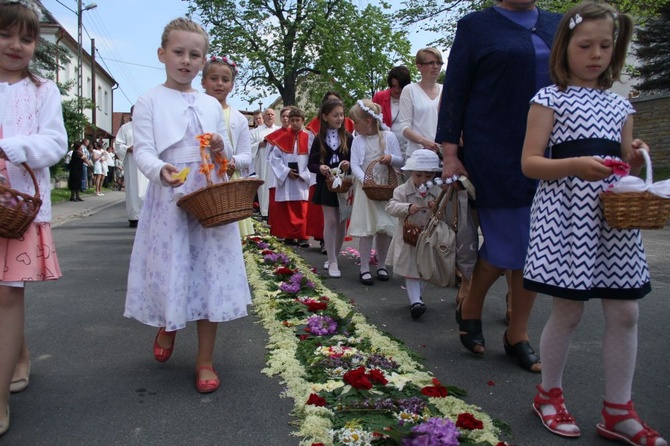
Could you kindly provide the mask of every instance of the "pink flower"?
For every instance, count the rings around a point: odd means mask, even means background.
[[[629,174],[630,170],[630,165],[624,162],[613,159],[607,159],[604,161],[604,165],[612,168],[614,175],[621,176],[625,176]]]

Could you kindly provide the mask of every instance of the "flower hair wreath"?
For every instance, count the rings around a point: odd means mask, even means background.
[[[34,2],[30,0],[0,0],[0,4],[18,4],[30,9],[35,13],[39,21],[41,22],[43,18],[43,14],[41,8]]]
[[[376,114],[372,109],[366,106],[362,100],[358,100],[357,103],[360,108],[365,112],[375,119],[379,122],[380,126],[383,130],[389,130],[388,126],[385,125],[383,121],[383,116],[380,112],[380,114]]]
[[[239,70],[238,66],[237,65],[230,57],[231,56],[221,56],[213,55],[210,57],[210,61],[216,62],[220,62],[225,64],[232,68],[235,74],[237,74]]]

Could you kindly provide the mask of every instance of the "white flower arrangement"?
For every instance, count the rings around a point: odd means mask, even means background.
[[[364,425],[347,425],[338,429],[333,424],[334,411],[327,407],[305,404],[312,394],[322,392],[350,392],[354,390],[349,384],[345,384],[341,378],[347,370],[336,366],[329,370],[327,379],[318,383],[309,381],[305,367],[298,358],[298,347],[301,341],[296,334],[296,327],[305,324],[306,318],[295,317],[281,322],[277,317],[281,295],[267,278],[275,266],[264,265],[262,255],[247,248],[244,255],[256,313],[269,336],[267,365],[262,372],[270,376],[280,376],[285,389],[282,395],[293,399],[295,406],[294,414],[300,418],[295,435],[301,438],[300,445],[310,446],[315,443],[321,443],[325,446],[348,445],[368,445],[375,438],[373,432],[365,430]],[[401,391],[410,383],[420,388],[434,385],[434,376],[412,358],[405,348],[367,322],[363,315],[355,312],[353,307],[335,293],[324,287],[319,278],[298,255],[275,242],[269,242],[272,248],[287,255],[292,263],[306,278],[314,283],[316,292],[328,299],[328,308],[335,311],[342,319],[350,315],[355,334],[336,334],[329,339],[335,343],[329,346],[320,346],[314,350],[314,358],[332,357],[349,359],[362,357],[366,359],[372,355],[382,355],[393,360],[397,365],[396,371],[384,374],[388,386]],[[428,398],[429,402],[439,412],[439,416],[448,418],[455,422],[459,414],[468,413],[483,422],[483,429],[468,430],[463,433],[469,442],[495,445],[499,443],[499,429],[493,424],[493,420],[479,408],[452,396]],[[408,423],[421,422],[424,416],[399,411],[396,416]],[[369,351],[360,350],[359,345],[370,345]],[[371,394],[383,394],[375,389],[371,389]]]

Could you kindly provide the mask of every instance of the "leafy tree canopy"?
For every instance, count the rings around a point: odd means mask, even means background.
[[[648,20],[646,24],[637,32],[635,54],[641,62],[637,72],[641,81],[635,87],[641,91],[647,91],[670,90],[670,1],[666,1],[659,10],[659,15]]]
[[[298,83],[305,81],[310,83],[310,89],[318,99],[327,90],[337,90],[346,98],[368,97],[376,90],[384,87],[386,75],[391,67],[406,61],[411,47],[405,32],[392,29],[390,16],[386,11],[391,7],[384,2],[361,9],[351,0],[184,0],[189,2],[189,15],[205,25],[211,37],[212,52],[231,55],[241,65],[236,84],[250,102],[277,92],[281,95],[284,104],[296,104]]]
[[[450,47],[455,33],[457,20],[468,13],[485,8],[497,3],[496,1],[488,0],[406,0],[402,1],[403,8],[396,15],[396,19],[401,26],[418,25],[422,30],[434,32],[441,36],[429,44],[435,46],[445,48]],[[635,17],[637,23],[643,23],[656,14],[660,6],[668,0],[612,0],[607,2],[611,4],[619,11],[627,13]],[[537,0],[538,7],[555,12],[564,12],[582,1],[580,0]]]

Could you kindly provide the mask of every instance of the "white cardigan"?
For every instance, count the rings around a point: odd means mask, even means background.
[[[152,182],[161,183],[160,172],[166,163],[159,158],[160,154],[168,148],[183,139],[187,129],[189,108],[193,108],[200,123],[204,133],[218,133],[224,141],[224,157],[228,158],[232,157],[232,147],[225,143],[227,138],[222,107],[216,99],[203,93],[196,92],[196,98],[193,105],[188,104],[182,96],[181,92],[160,85],[150,90],[140,97],[135,105],[133,115],[134,157],[139,169]]]
[[[241,177],[247,177],[250,173],[250,169],[253,160],[251,152],[251,135],[247,118],[240,112],[230,106],[230,124],[228,130],[224,134],[224,146],[228,147],[232,147],[233,157],[235,162],[236,170],[240,171]]]
[[[35,220],[37,222],[51,222],[50,177],[49,167],[57,163],[67,153],[67,135],[64,127],[60,93],[55,83],[49,80],[41,79],[42,84],[38,87],[28,77],[14,84],[0,83],[0,123],[3,133],[0,146],[8,158],[7,169],[12,188],[25,193],[34,194],[34,185],[31,177],[21,165],[25,161],[33,170],[37,179],[41,198],[43,203]]]

